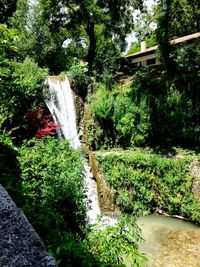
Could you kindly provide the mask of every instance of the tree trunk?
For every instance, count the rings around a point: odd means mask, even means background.
[[[93,68],[94,62],[96,51],[96,41],[94,29],[94,24],[95,23],[91,22],[89,23],[88,23],[86,31],[88,35],[89,39],[89,46],[87,58],[88,64],[88,72],[90,77],[92,76],[93,72]]]
[[[162,13],[160,17],[159,28],[158,26],[157,35],[157,40],[160,46],[161,60],[164,65],[168,77],[170,80],[173,76],[175,71],[175,63],[170,57],[171,47],[169,43],[169,24],[170,14],[171,4],[171,0],[162,0]]]

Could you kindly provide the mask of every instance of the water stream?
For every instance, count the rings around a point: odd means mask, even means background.
[[[169,217],[151,215],[149,216],[145,216],[138,219],[138,224],[142,231],[142,235],[144,239],[140,246],[140,250],[146,254],[148,258],[148,262],[145,266],[152,267],[200,267],[200,228],[193,224],[182,220]],[[78,137],[76,125],[76,117],[72,91],[68,79],[66,78],[52,76],[48,78],[49,89],[51,94],[51,99],[47,101],[47,105],[55,121],[61,126],[58,135],[61,138],[65,138],[69,140],[71,145],[74,149],[79,149],[81,145]],[[90,224],[96,223],[97,216],[101,214],[98,201],[97,186],[92,174],[89,166],[85,160],[85,183],[87,199],[91,208],[87,212],[87,217]],[[107,223],[114,225],[118,218],[106,218],[110,221]]]
[[[138,220],[138,224],[142,231],[142,235],[145,240],[141,243],[140,250],[146,254],[148,258],[148,262],[145,266],[152,267],[200,267],[200,227],[197,226],[189,222],[175,218],[162,216],[152,215],[141,217]]]
[[[68,139],[72,148],[77,149],[81,148],[81,144],[79,138],[76,125],[76,115],[74,101],[73,97],[73,93],[71,89],[69,81],[66,77],[54,76],[50,76],[47,81],[49,86],[50,98],[46,103],[48,108],[52,115],[55,122],[61,126],[58,130],[58,137]],[[98,199],[97,186],[92,174],[91,170],[85,159],[84,168],[84,173],[85,179],[84,179],[86,191],[86,203],[88,203],[87,217],[87,221],[91,224],[95,223],[98,216],[101,214],[99,206]]]

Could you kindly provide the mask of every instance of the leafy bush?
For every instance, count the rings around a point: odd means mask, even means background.
[[[90,106],[94,119],[98,123],[94,124],[96,131],[98,127],[98,124],[103,132],[104,145],[114,144],[120,146],[128,146],[134,144],[141,145],[148,141],[150,127],[151,127],[149,120],[148,108],[144,99],[138,106],[132,99],[132,97],[129,92],[121,93],[117,93],[113,91],[108,90],[105,85],[99,85],[96,93],[91,96],[90,101]],[[99,144],[101,144],[103,140],[99,140]]]
[[[198,145],[199,139],[199,130],[200,130],[198,117],[200,104],[199,90],[197,90],[199,81],[199,77],[197,69],[192,71],[189,67],[187,68],[180,67],[178,73],[170,80],[158,70],[143,69],[135,74],[134,81],[131,92],[133,101],[139,105],[143,102],[146,116],[149,116],[149,121],[150,125],[149,130],[149,136],[148,141],[152,144],[162,144],[192,146]]]
[[[45,243],[48,249],[55,257],[60,266],[70,266],[74,264],[80,265],[84,261],[92,261],[92,257],[87,252],[85,246],[81,245],[81,238],[84,237],[85,221],[84,187],[83,184],[83,167],[82,158],[79,152],[75,151],[69,147],[68,141],[64,140],[58,140],[50,137],[38,140],[34,139],[27,142],[19,149],[19,154],[18,158],[20,165],[21,172],[20,179],[22,200],[21,207],[34,227]]]
[[[34,139],[27,142],[20,148],[18,158],[21,170],[21,190],[24,200],[21,206],[28,218],[44,241],[50,253],[55,256],[59,266],[105,266],[101,264],[109,264],[122,263],[124,257],[138,266],[143,261],[143,257],[138,253],[138,243],[140,236],[138,230],[135,225],[130,221],[128,225],[121,221],[116,228],[108,227],[101,231],[89,230],[87,238],[85,228],[85,214],[83,176],[83,169],[82,158],[79,153],[69,147],[69,143],[65,140],[62,141],[48,137],[38,140]],[[112,251],[107,249],[112,247]],[[128,227],[131,223],[131,228]]]
[[[106,86],[105,86],[101,84],[98,88],[96,94],[92,95],[92,96],[90,100],[91,106],[91,110],[93,114],[96,119],[102,122],[111,120],[113,112],[114,98],[112,95],[112,93],[107,90]]]
[[[146,112],[145,107],[142,102],[140,106],[137,106],[131,99],[128,95],[125,95],[121,94],[116,96],[116,98],[114,102],[114,108],[113,121],[116,129],[117,135],[117,143],[126,146],[130,145],[135,144],[139,145],[144,143],[148,137],[149,123],[148,113]]]
[[[44,110],[39,107],[36,108],[32,110],[28,110],[25,116],[28,121],[30,126],[35,130],[35,137],[37,138],[41,138],[49,135],[54,136],[56,135],[56,130],[60,127],[58,123],[53,122],[53,119],[51,114],[46,115],[44,114]],[[30,127],[29,128],[30,130]]]
[[[7,112],[9,115],[4,122],[3,125],[8,131],[13,128],[17,127],[18,129],[14,133],[18,136],[17,141],[21,141],[21,139],[29,137],[32,133],[29,131],[27,123],[24,117],[28,109],[34,108],[34,107],[39,105],[44,107],[44,100],[42,90],[44,86],[44,81],[47,75],[47,70],[39,68],[35,62],[31,58],[27,58],[22,62],[11,62],[4,68],[4,72],[0,72],[0,77],[1,81],[0,88],[0,104],[1,112],[3,113]]]
[[[16,56],[17,48],[15,45],[15,41],[17,38],[17,33],[15,29],[9,29],[5,24],[1,24],[0,22],[0,50],[1,68],[3,64],[1,63],[8,63],[7,58],[12,59],[15,54]]]
[[[43,207],[52,209],[57,213],[62,215],[67,225],[68,229],[75,229],[79,231],[84,223],[85,213],[85,208],[83,202],[84,193],[83,184],[83,166],[80,155],[78,152],[71,149],[68,142],[64,140],[60,141],[52,138],[46,138],[39,141],[33,140],[22,146],[20,150],[20,155],[19,159],[22,173],[21,175],[22,179],[22,190],[28,204],[37,207]]]
[[[39,91],[44,80],[47,76],[47,69],[43,69],[39,68],[37,64],[35,63],[33,59],[27,57],[22,63],[16,62],[13,63],[15,68],[15,72],[13,73],[14,83],[15,87],[17,87],[20,93],[27,97],[36,97],[40,100],[41,91]]]
[[[65,75],[72,80],[72,87],[75,92],[81,97],[84,99],[85,99],[87,94],[90,83],[91,82],[88,75],[88,69],[86,65],[82,65],[79,63],[72,65],[67,72],[65,72],[61,73]]]
[[[112,142],[114,135],[114,127],[112,119],[114,106],[114,98],[111,92],[109,92],[105,85],[101,84],[98,84],[98,88],[95,94],[92,94],[90,98],[89,97],[90,106],[90,110],[92,115],[91,118],[91,123],[88,127],[88,135],[90,143],[91,149],[95,149],[101,147],[102,145],[105,146],[109,147],[113,142]]]
[[[88,239],[87,244],[89,247],[89,249],[94,256],[101,265],[100,266],[133,266],[142,266],[145,261],[145,256],[138,252],[138,245],[141,238],[140,235],[140,231],[133,217],[121,217],[118,222],[115,226],[101,226],[102,222],[98,225],[93,226],[91,230],[88,235]]]
[[[115,193],[115,200],[121,209],[123,211],[128,212],[141,213],[152,212],[160,208],[164,211],[174,214],[182,215],[195,222],[200,222],[200,205],[192,194],[191,190],[193,178],[190,175],[188,171],[189,158],[183,159],[176,159],[164,158],[154,154],[150,155],[141,151],[133,153],[109,153],[104,155],[98,154],[97,159],[101,164],[102,169],[108,182],[109,182]]]

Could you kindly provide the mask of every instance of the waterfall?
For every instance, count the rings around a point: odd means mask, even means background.
[[[89,202],[89,206],[87,209],[87,219],[90,225],[91,224],[95,224],[97,220],[98,215],[101,215],[101,210],[100,212],[98,197],[97,186],[96,182],[93,178],[93,174],[92,174],[90,166],[86,162],[84,166],[85,174],[85,185],[86,189],[87,201]]]
[[[65,77],[54,76],[50,76],[47,81],[49,86],[50,98],[46,102],[48,108],[52,115],[55,122],[61,126],[58,130],[58,137],[68,139],[72,148],[79,149],[81,146],[77,131],[76,124],[76,116],[73,95],[68,79]],[[97,186],[92,174],[89,166],[85,160],[84,168],[85,184],[87,200],[86,199],[87,204],[89,201],[89,206],[87,210],[87,219],[90,224],[94,224],[96,222],[97,216],[101,214],[99,206],[98,199]]]
[[[64,138],[69,140],[70,142],[71,148],[72,146],[75,150],[76,149],[80,148],[80,143],[77,132],[76,123],[75,109],[74,104],[72,91],[69,82],[67,78],[65,77],[50,76],[48,79],[49,90],[50,94],[50,99],[46,102],[47,106],[53,117],[54,121],[60,125],[59,129],[58,130],[58,134],[59,138]]]

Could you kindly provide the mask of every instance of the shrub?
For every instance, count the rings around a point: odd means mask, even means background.
[[[100,220],[100,225],[94,225],[88,235],[88,239],[87,244],[89,247],[89,249],[94,256],[101,265],[99,266],[138,266],[142,266],[145,261],[145,256],[138,252],[138,245],[141,238],[139,229],[135,221],[134,217],[121,217],[118,222],[115,226],[102,226],[102,222]]]
[[[99,84],[97,91],[90,99],[90,102],[91,110],[95,118],[101,122],[103,122],[110,121],[112,117],[113,113],[114,98],[112,94],[112,93],[107,90],[106,86]]]
[[[54,255],[59,266],[84,266],[89,266],[87,262],[93,262],[93,258],[82,243],[85,235],[85,219],[86,213],[84,201],[83,170],[83,160],[79,152],[71,149],[67,140],[58,140],[51,137],[47,137],[39,140],[35,139],[25,142],[19,150],[19,154],[18,158],[20,165],[21,173],[20,178],[22,202],[21,207],[31,223],[45,243],[50,253]]]
[[[116,204],[118,204],[122,211],[129,212],[133,212],[137,214],[142,214],[148,212],[152,212],[161,207],[164,211],[173,214],[181,215],[191,220],[199,223],[200,210],[200,206],[196,199],[191,192],[193,178],[190,175],[188,171],[188,165],[190,161],[189,157],[185,159],[165,158],[155,154],[150,155],[141,151],[132,153],[130,152],[125,154],[121,153],[111,153],[103,155],[98,154],[97,159],[100,163],[104,174],[109,183],[114,190]]]
[[[43,69],[38,67],[38,66],[34,61],[34,60],[28,57],[26,57],[24,61],[22,63],[18,62],[13,63],[15,70],[12,76],[13,76],[14,80],[14,84],[20,94],[23,94],[24,97],[30,97],[28,98],[36,97],[41,100],[42,94],[41,88],[45,78],[47,77],[47,69]]]
[[[116,96],[114,103],[114,107],[113,120],[116,130],[117,134],[117,143],[120,145],[128,146],[133,144],[140,145],[144,144],[147,141],[149,128],[149,118],[146,106],[144,102],[141,102],[140,106],[137,106],[131,99],[128,95],[120,94]]]
[[[79,231],[84,224],[85,213],[85,209],[83,201],[84,194],[83,181],[83,166],[80,154],[69,147],[69,143],[64,140],[60,141],[52,138],[44,138],[39,141],[33,140],[22,146],[20,150],[20,155],[19,159],[22,173],[21,175],[22,179],[22,190],[23,194],[26,198],[26,204],[35,207],[43,207],[52,209],[56,213],[60,214],[63,218],[68,228]]]
[[[132,100],[131,92],[119,92],[109,91],[106,87],[106,85],[99,84],[97,88],[97,92],[93,94],[90,98],[90,106],[94,119],[97,123],[93,125],[96,126],[95,130],[99,126],[103,133],[104,146],[106,145],[113,144],[126,147],[134,144],[141,145],[145,144],[148,141],[151,128],[149,112],[147,104],[145,98],[138,104]],[[99,140],[99,145],[102,145],[102,140]],[[115,90],[119,90],[118,86]]]
[[[112,143],[113,138],[115,135],[114,131],[114,127],[112,119],[113,112],[114,98],[111,92],[109,92],[105,85],[99,84],[98,83],[98,88],[95,94],[92,95],[89,100],[92,117],[90,128],[90,133],[89,131],[88,136],[94,136],[93,138],[89,138],[90,140],[91,148],[94,149],[101,147],[102,145],[105,147],[109,147],[113,142]]]
[[[81,97],[84,99],[85,99],[87,94],[90,83],[91,82],[88,75],[88,69],[86,65],[82,65],[79,63],[75,64],[73,64],[67,72],[62,73],[72,80],[72,87],[75,92]]]
[[[52,116],[51,114],[45,115],[43,109],[39,107],[36,108],[32,110],[28,110],[25,116],[28,121],[30,126],[36,131],[35,136],[37,138],[41,138],[49,135],[53,136],[56,135],[56,131],[59,127],[59,125],[57,123],[53,122]],[[30,127],[29,130],[31,130]]]
[[[9,131],[11,129],[17,127],[17,129],[15,132],[18,138],[15,140],[19,143],[23,138],[31,136],[27,123],[24,118],[27,109],[35,108],[35,106],[40,105],[44,108],[44,100],[42,90],[44,85],[44,81],[47,75],[47,70],[39,68],[37,64],[30,58],[26,58],[23,62],[9,62],[7,66],[5,67],[3,72],[0,72],[1,83],[0,88],[0,104],[2,113],[7,112],[9,113],[9,115],[4,122],[3,126]]]

